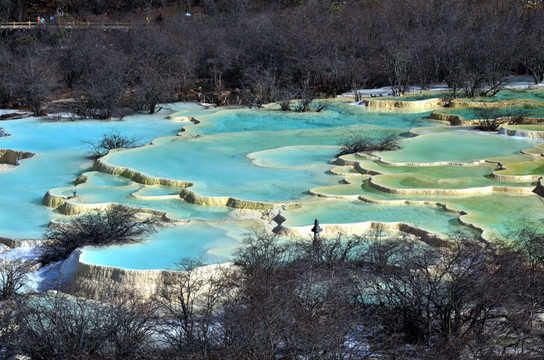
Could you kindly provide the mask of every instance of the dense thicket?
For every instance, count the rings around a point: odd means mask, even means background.
[[[26,107],[38,114],[48,110],[43,108],[44,100],[63,96],[73,98],[70,108],[84,117],[109,118],[122,108],[154,112],[158,102],[193,99],[218,103],[242,103],[253,105],[295,98],[306,99],[323,95],[334,95],[361,87],[393,86],[393,93],[402,94],[409,85],[427,86],[439,82],[447,82],[454,92],[469,96],[492,95],[501,88],[504,77],[513,74],[530,74],[537,83],[544,79],[544,7],[521,0],[390,0],[333,2],[329,1],[234,1],[206,0],[177,3],[166,1],[101,1],[81,2],[64,0],[57,23],[77,19],[100,23],[108,19],[126,21],[128,25],[106,30],[94,27],[65,28],[46,24],[33,30],[5,30],[0,41],[0,106]],[[52,2],[3,1],[7,4],[0,13],[5,20],[34,20],[35,9],[53,9]],[[184,14],[191,10],[191,18]]]
[[[0,349],[12,353],[26,354],[36,359],[293,359],[541,359],[544,346],[542,313],[544,309],[544,255],[542,234],[529,229],[509,235],[509,243],[485,243],[468,236],[453,237],[446,247],[434,248],[414,237],[385,237],[379,232],[352,237],[341,236],[317,241],[281,241],[278,237],[260,234],[249,236],[235,257],[235,266],[206,268],[198,260],[190,259],[182,261],[180,274],[164,273],[163,282],[155,298],[143,299],[115,288],[106,288],[100,302],[56,292],[22,297],[15,294],[0,304]],[[94,289],[78,287],[73,295],[89,295]]]

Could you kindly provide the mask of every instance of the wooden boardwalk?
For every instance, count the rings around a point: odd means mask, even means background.
[[[144,26],[146,23],[139,24],[122,22],[75,22],[77,21],[69,22],[53,23],[46,21],[43,23],[28,21],[26,22],[0,22],[0,29],[5,30],[27,30],[44,28],[43,29],[57,28],[62,29],[88,29],[92,28],[101,29],[127,29],[136,26]]]

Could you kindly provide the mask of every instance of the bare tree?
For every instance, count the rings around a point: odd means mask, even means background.
[[[164,313],[164,330],[162,334],[165,340],[169,344],[171,353],[185,354],[189,357],[196,356],[207,358],[216,349],[221,346],[225,335],[220,322],[221,313],[224,303],[228,298],[232,287],[228,286],[230,281],[227,269],[220,267],[211,268],[205,267],[205,263],[198,259],[183,259],[179,266],[179,273],[164,273],[161,287],[157,295]]]
[[[176,56],[169,39],[172,36],[160,26],[148,24],[145,32],[137,31],[130,32],[128,36],[130,43],[129,51],[131,51],[129,59],[131,69],[127,80],[131,86],[131,90],[128,96],[130,106],[136,110],[144,110],[151,114],[157,110],[157,104],[160,102],[172,101],[176,72],[176,64],[179,60]]]
[[[3,102],[12,106],[24,107],[31,109],[35,116],[40,116],[44,115],[44,102],[51,96],[56,85],[55,71],[56,65],[53,60],[49,61],[49,54],[38,46],[34,38],[30,37],[27,42],[21,41],[16,48],[11,50],[5,49],[2,59],[2,68],[0,75],[3,81],[1,86],[2,92]]]
[[[347,346],[346,339],[357,320],[353,312],[350,294],[351,284],[349,272],[346,266],[351,255],[357,254],[351,242],[344,246],[340,240],[324,241],[322,251],[317,254],[310,240],[295,245],[282,242],[278,237],[264,234],[255,234],[245,239],[245,246],[238,252],[235,263],[239,267],[236,296],[226,304],[223,324],[226,333],[224,353],[230,357],[245,356],[249,358],[273,358],[277,357],[294,358],[300,357],[315,358],[349,358],[358,346],[360,339],[353,340],[351,348]]]
[[[32,261],[19,259],[11,259],[4,255],[0,257],[0,301],[8,299],[17,294],[17,293],[25,284],[27,280],[27,275],[31,270],[34,264]]]
[[[527,70],[530,75],[532,75],[535,85],[544,82],[544,47],[541,40],[544,35],[544,26],[541,21],[536,20],[542,17],[544,10],[542,6],[535,6],[534,8],[523,11],[519,20],[519,24],[521,27],[520,41],[517,43],[518,47],[517,51],[520,61]]]
[[[21,337],[21,329],[19,325],[21,313],[18,308],[16,301],[10,300],[5,300],[0,302],[0,352],[3,356],[8,357],[17,354],[19,349],[18,343],[19,344]]]
[[[396,356],[410,356],[452,358],[466,357],[470,353],[495,357],[509,346],[521,352],[525,351],[522,344],[515,341],[516,333],[519,340],[528,338],[527,317],[530,313],[526,302],[517,297],[518,289],[525,289],[528,284],[524,267],[518,256],[508,246],[485,244],[463,236],[454,239],[450,248],[430,248],[417,242],[397,244],[393,247],[373,247],[371,259],[383,258],[382,265],[376,268],[372,262],[364,262],[369,270],[366,275],[359,278],[362,287],[357,296],[368,318],[378,321],[367,325],[381,332],[380,345],[389,342],[390,354]],[[413,344],[418,350],[410,355],[411,350],[402,346],[407,343]],[[505,348],[498,348],[493,344],[505,343]],[[533,351],[527,348],[527,355]]]
[[[96,119],[108,119],[115,115],[119,108],[123,106],[123,98],[128,87],[128,58],[119,43],[123,41],[123,37],[97,31],[89,30],[68,40],[67,48],[62,53],[64,76],[68,86],[72,88],[76,99],[76,104],[72,110],[82,117]]]
[[[63,359],[86,358],[113,359],[151,359],[157,354],[154,334],[156,330],[156,324],[154,320],[156,313],[156,307],[153,303],[139,298],[134,294],[111,290],[111,297],[100,302],[66,294],[58,291],[35,295],[21,302],[19,310],[22,315],[19,325],[21,329],[20,347],[23,353],[30,355],[33,359]]]
[[[244,73],[245,90],[243,94],[245,102],[253,106],[258,106],[276,101],[281,102],[291,101],[288,99],[280,99],[281,79],[280,70],[275,68],[259,68],[254,69],[250,68],[247,72]],[[284,110],[288,109],[289,105],[280,107]]]

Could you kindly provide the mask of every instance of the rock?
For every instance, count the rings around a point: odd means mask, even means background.
[[[13,112],[15,113],[8,113],[0,115],[0,120],[8,120],[21,119],[26,118],[31,116],[33,114],[27,113]]]
[[[33,153],[13,150],[7,149],[0,149],[0,164],[19,165],[19,160],[30,158],[34,156],[35,154]]]
[[[8,358],[7,360],[31,360],[30,356],[22,355],[18,354],[20,355],[15,355]]]
[[[11,248],[6,245],[1,243],[0,244],[0,253],[4,253],[3,252],[8,250]]]

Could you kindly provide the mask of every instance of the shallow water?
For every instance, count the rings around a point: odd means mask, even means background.
[[[508,125],[507,128],[509,129],[527,131],[544,131],[544,125],[540,124],[542,125]]]
[[[452,114],[461,116],[467,120],[479,119],[491,116],[518,116],[527,117],[544,118],[544,108],[531,105],[526,105],[524,106],[520,106],[503,108],[486,110],[481,110],[477,108],[464,108],[442,109],[438,111],[441,113]]]
[[[544,175],[544,160],[538,159],[533,161],[527,162],[522,162],[514,164],[508,165],[507,169],[499,172],[496,174],[511,175],[515,176],[520,175]]]
[[[391,206],[370,204],[362,201],[349,201],[330,199],[323,199],[310,202],[297,209],[287,210],[282,214],[288,219],[284,225],[291,226],[303,226],[311,224],[317,218],[322,224],[345,224],[370,221],[389,222],[399,222],[408,223],[431,232],[444,235],[458,231],[469,230],[457,222],[458,214],[454,213],[448,212],[438,207],[409,205]]]
[[[142,242],[133,244],[110,246],[103,248],[85,248],[81,257],[82,261],[100,265],[120,267],[130,269],[146,270],[157,269],[175,269],[184,258],[202,258],[209,263],[229,261],[234,250],[241,245],[239,240],[247,230],[234,223],[210,224],[195,222],[183,226],[166,228],[154,234],[148,239]]]
[[[439,137],[434,134],[425,134],[409,139],[403,140],[401,144],[402,151],[386,152],[379,152],[375,154],[381,156],[384,161],[398,163],[408,162],[419,163],[447,162],[460,163],[517,154],[526,149],[535,146],[539,141],[512,137],[500,136],[496,134],[490,134],[471,132],[452,132],[448,133],[441,133]]]
[[[21,165],[10,171],[0,173],[0,236],[15,238],[41,238],[49,221],[57,215],[40,203],[47,190],[57,187],[72,185],[76,177],[92,166],[92,162],[87,160],[84,155],[89,149],[88,141],[93,141],[104,133],[117,130],[129,136],[134,136],[145,143],[163,135],[174,135],[180,128],[179,124],[165,120],[160,117],[135,116],[128,121],[95,121],[49,122],[41,121],[37,118],[3,121],[1,126],[12,136],[0,138],[0,148],[27,151],[37,153],[33,158],[21,161]]]
[[[306,167],[280,168],[256,166],[247,155],[270,147],[278,143],[280,147],[295,141],[296,136],[275,133],[258,135],[254,133],[237,133],[226,135],[222,134],[194,139],[186,139],[181,137],[156,141],[152,147],[116,153],[106,159],[107,164],[134,169],[149,176],[194,182],[195,186],[191,188],[200,195],[209,196],[232,196],[246,200],[279,202],[295,200],[301,197],[308,189],[308,182],[311,187],[324,185],[338,180],[325,172],[334,166],[325,163],[334,157],[335,149],[330,147],[322,156],[309,158],[304,160]],[[179,154],[192,154],[183,156]]]
[[[538,100],[544,100],[544,90],[541,86],[535,89],[526,89],[530,86],[528,86],[524,89],[506,89],[502,90],[493,97],[480,97],[472,99],[465,99],[468,100],[481,102],[479,101],[489,102],[511,100],[525,99]],[[515,81],[512,85],[516,85]]]
[[[504,231],[507,222],[520,224],[524,218],[536,219],[544,209],[544,202],[536,195],[489,194],[475,196],[397,195],[384,192],[369,186],[369,175],[362,175],[351,166],[339,167],[331,163],[343,138],[356,133],[375,138],[390,134],[402,135],[417,127],[431,127],[422,131],[423,135],[401,140],[402,150],[377,154],[385,161],[415,163],[408,166],[393,166],[351,155],[345,159],[362,162],[360,167],[386,175],[374,176],[373,181],[395,188],[409,189],[413,188],[462,189],[475,186],[502,185],[513,187],[531,186],[531,183],[500,181],[490,178],[490,174],[498,169],[496,163],[465,167],[444,165],[436,166],[413,166],[421,163],[444,162],[460,163],[498,158],[508,165],[533,159],[519,152],[540,143],[534,140],[439,128],[437,123],[426,120],[430,112],[380,112],[336,102],[321,113],[289,113],[267,109],[205,109],[195,104],[166,104],[160,114],[131,116],[122,121],[45,122],[35,118],[2,122],[2,127],[13,136],[0,138],[0,147],[38,153],[13,170],[0,173],[0,237],[41,238],[50,220],[70,218],[40,204],[45,192],[67,197],[77,191],[77,198],[69,200],[75,204],[117,203],[165,212],[170,219],[191,221],[187,224],[163,229],[139,244],[85,250],[82,259],[92,263],[136,269],[172,269],[184,257],[202,256],[209,262],[227,261],[245,233],[258,222],[239,219],[231,207],[191,205],[178,197],[183,188],[158,185],[142,185],[124,177],[92,171],[92,163],[84,157],[89,142],[112,130],[141,139],[141,144],[154,144],[130,150],[114,152],[103,159],[106,164],[129,168],[147,176],[193,182],[190,190],[201,196],[226,197],[270,203],[298,203],[299,207],[284,211],[287,226],[311,225],[316,217],[323,223],[348,223],[369,221],[406,222],[432,232],[444,234],[468,228],[458,222],[459,214],[431,204],[438,201],[469,213],[461,218],[486,230]],[[371,198],[384,202],[378,206],[359,200],[336,200],[317,198],[308,192],[312,189],[326,195],[351,195]],[[200,124],[185,123],[164,118],[171,114],[196,117]],[[519,169],[512,165],[511,172],[535,172],[538,166],[532,163]],[[427,201],[428,205],[400,205],[397,200]],[[74,180],[83,173],[87,178],[86,182],[74,186]],[[183,126],[185,131],[176,136]]]

